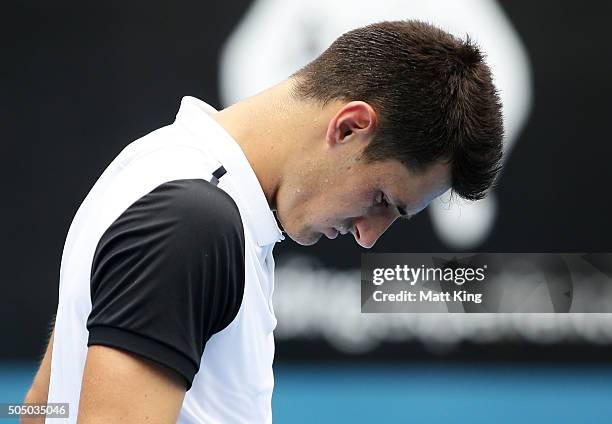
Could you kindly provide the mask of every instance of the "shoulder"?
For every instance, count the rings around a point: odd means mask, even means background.
[[[163,183],[135,202],[110,226],[116,230],[139,227],[147,232],[162,233],[173,239],[181,238],[187,241],[195,242],[200,241],[211,241],[217,235],[229,235],[244,239],[242,221],[238,207],[230,195],[214,185],[203,179],[181,179]]]
[[[181,179],[167,182],[158,186],[143,199],[143,203],[153,205],[161,216],[170,215],[183,219],[191,229],[196,229],[202,225],[210,226],[212,224],[218,225],[220,229],[236,227],[242,227],[239,209],[231,196],[216,186],[203,179]]]
[[[200,253],[204,252],[212,257],[223,258],[238,263],[243,261],[245,245],[244,231],[240,214],[235,202],[227,193],[205,180],[199,179],[182,179],[163,183],[131,204],[104,232],[98,241],[93,260],[92,277],[95,283],[98,275],[104,275],[109,265],[117,266],[117,262],[134,264],[139,267],[146,266],[162,269],[172,270],[182,266],[201,266]]]

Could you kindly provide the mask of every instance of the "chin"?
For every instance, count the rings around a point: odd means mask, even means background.
[[[319,241],[323,234],[314,232],[305,234],[300,234],[296,235],[291,232],[286,231],[286,235],[287,235],[295,242],[303,246],[310,246],[315,244]]]

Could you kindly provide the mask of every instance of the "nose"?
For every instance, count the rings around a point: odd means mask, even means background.
[[[372,247],[383,233],[387,230],[397,217],[396,215],[385,214],[385,215],[370,216],[355,218],[353,222],[354,226],[354,236],[357,243],[361,246],[368,249]]]

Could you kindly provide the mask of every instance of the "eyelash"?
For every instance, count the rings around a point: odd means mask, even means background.
[[[385,198],[384,194],[381,192],[380,196],[380,200],[378,201],[377,202],[378,205],[381,205],[385,207],[388,207],[389,205],[388,201]]]

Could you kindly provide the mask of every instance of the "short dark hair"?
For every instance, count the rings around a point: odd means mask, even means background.
[[[417,172],[424,171],[435,162],[442,160],[451,164],[452,191],[466,199],[475,200],[483,198],[494,183],[501,168],[503,133],[503,124],[499,96],[493,84],[490,70],[484,60],[484,55],[468,37],[464,41],[432,25],[419,21],[409,20],[376,23],[342,34],[322,55],[291,76],[295,79],[294,94],[297,98],[315,100],[325,104],[334,100],[361,100],[370,104],[377,112],[379,121],[373,140],[364,150],[363,157],[368,162],[395,159]]]

